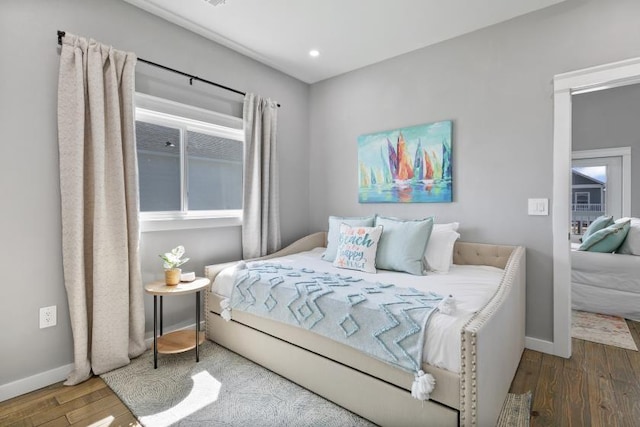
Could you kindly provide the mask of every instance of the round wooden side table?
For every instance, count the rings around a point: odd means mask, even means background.
[[[154,353],[154,369],[157,369],[157,361],[158,353],[168,354],[184,352],[196,348],[196,362],[199,362],[199,346],[204,342],[205,336],[204,332],[200,332],[200,311],[201,291],[209,285],[210,279],[198,277],[194,281],[188,282],[181,282],[177,285],[173,286],[166,285],[164,281],[158,281],[146,284],[144,287],[146,293],[153,295],[154,299],[154,341],[153,345]],[[163,314],[163,297],[189,294],[196,293],[196,330],[181,330],[163,334],[163,326],[162,322]],[[158,296],[160,298],[159,311],[158,308]],[[159,335],[158,332],[158,318],[159,320]]]

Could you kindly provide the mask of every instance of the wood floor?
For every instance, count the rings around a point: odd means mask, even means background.
[[[572,359],[563,359],[529,350],[525,350],[510,390],[513,394],[533,391],[531,426],[640,426],[640,352],[632,351],[574,339]],[[118,398],[99,377],[95,377],[85,383],[72,387],[65,387],[61,383],[0,403],[0,426],[139,426],[135,418]],[[640,323],[627,321],[636,343],[640,349]]]
[[[45,426],[49,427],[68,426],[141,426],[128,409],[103,381],[97,376],[79,385],[68,387],[58,383],[16,398],[0,403],[0,426],[4,427],[13,426]]]
[[[580,340],[572,339],[572,357],[568,360],[528,350],[524,352],[519,367],[512,384],[510,393],[522,393],[531,390],[533,394],[531,426],[640,426],[640,352]],[[629,328],[639,349],[640,347],[640,323],[627,321]]]

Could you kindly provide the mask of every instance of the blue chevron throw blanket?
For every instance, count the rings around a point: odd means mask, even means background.
[[[295,269],[275,263],[256,263],[239,267],[230,300],[230,308],[304,328],[355,348],[379,360],[413,373],[420,371],[427,322],[443,297],[434,293],[425,293],[414,289],[397,287],[392,284],[373,283],[343,275],[318,272],[308,269]]]

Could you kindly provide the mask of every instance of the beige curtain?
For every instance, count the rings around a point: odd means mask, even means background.
[[[243,217],[242,236],[243,258],[248,259],[266,255],[279,249],[281,244],[280,231],[277,158],[276,153],[277,103],[253,94],[247,94],[245,98],[243,115],[245,135],[243,191]]]
[[[60,61],[58,96],[58,136],[60,161],[63,267],[73,335],[75,367],[64,384],[71,385],[84,381],[93,374],[99,374],[128,364],[131,358],[139,355],[145,350],[144,335],[144,310],[139,257],[138,191],[134,122],[134,69],[137,58],[135,54],[118,51],[107,46],[68,34],[63,39]]]

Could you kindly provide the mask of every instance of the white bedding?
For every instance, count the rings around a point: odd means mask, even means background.
[[[422,291],[432,291],[444,296],[452,294],[456,303],[456,312],[452,315],[446,315],[436,311],[432,316],[427,327],[423,359],[425,363],[458,373],[460,369],[460,331],[469,318],[486,304],[499,286],[504,270],[488,266],[453,265],[448,274],[430,274],[426,276],[415,276],[403,273],[380,270],[375,274],[335,268],[331,263],[320,259],[325,248],[317,248],[311,251],[299,253],[280,258],[260,261],[264,263],[275,262],[309,268],[319,271],[348,275],[372,282],[392,283],[397,286],[412,287]],[[212,285],[212,291],[222,297],[230,297],[233,286],[235,269],[227,268],[218,275]]]
[[[572,309],[619,316],[633,320],[640,321],[640,256],[579,251],[572,251],[571,255],[572,269]]]

